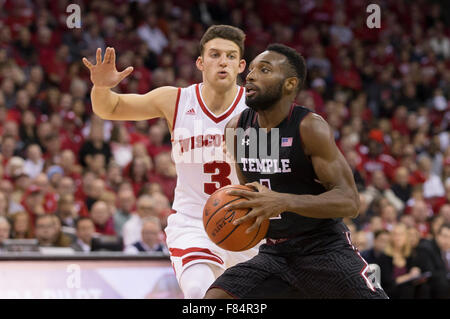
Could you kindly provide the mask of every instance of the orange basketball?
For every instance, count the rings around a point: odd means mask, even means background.
[[[242,209],[232,210],[224,208],[227,204],[238,203],[247,199],[242,197],[227,195],[226,191],[234,189],[241,189],[251,191],[255,189],[241,185],[228,185],[218,190],[211,195],[204,206],[203,217],[203,222],[205,230],[209,237],[215,244],[224,249],[231,251],[241,251],[249,249],[253,247],[261,241],[266,235],[269,225],[269,220],[264,220],[259,228],[248,234],[244,232],[254,223],[255,218],[239,225],[233,225],[232,222],[248,213],[251,209]]]

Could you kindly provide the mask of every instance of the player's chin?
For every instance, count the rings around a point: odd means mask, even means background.
[[[224,78],[215,78],[214,81],[215,85],[219,87],[227,88],[231,87],[234,83],[233,78],[232,80],[231,76],[228,76]]]
[[[255,108],[251,106],[258,104],[257,103],[257,98],[256,94],[251,94],[253,95],[246,95],[245,97],[245,101],[246,105],[252,108]]]

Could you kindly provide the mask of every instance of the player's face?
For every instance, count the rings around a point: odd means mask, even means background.
[[[283,56],[277,53],[269,51],[265,51],[258,56],[249,64],[249,72],[246,78],[246,104],[256,111],[268,109],[281,99],[283,92],[283,87],[285,76],[281,68],[282,64],[286,62],[286,58]]]
[[[238,45],[231,41],[220,38],[216,38],[207,42],[204,47],[204,51],[202,56],[198,57],[196,64],[198,69],[203,73],[203,81],[215,87],[226,88],[230,88],[237,83],[236,82],[238,74],[243,72],[246,65],[245,60],[241,59]]]

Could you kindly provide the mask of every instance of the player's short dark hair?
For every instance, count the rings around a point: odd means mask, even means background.
[[[306,77],[306,64],[303,56],[294,49],[282,44],[277,43],[271,44],[265,50],[276,52],[283,55],[287,58],[289,64],[288,69],[287,75],[296,77],[299,79],[299,83],[297,86],[297,94],[301,89],[305,81]]]
[[[244,50],[245,34],[242,30],[236,27],[228,25],[211,25],[207,30],[201,38],[199,46],[200,54],[203,55],[204,49],[205,44],[211,40],[216,38],[220,38],[232,41],[239,47],[240,53],[240,58],[242,58],[244,54]]]

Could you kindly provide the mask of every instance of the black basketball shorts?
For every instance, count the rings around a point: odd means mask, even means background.
[[[220,288],[236,298],[281,298],[285,299],[294,298],[307,298],[318,299],[329,298],[342,299],[346,298],[355,299],[388,299],[387,295],[375,280],[375,276],[371,273],[368,265],[351,242],[350,233],[344,223],[339,223],[330,228],[275,244],[261,244],[258,255],[248,261],[236,265],[228,269],[212,284],[210,288]]]

